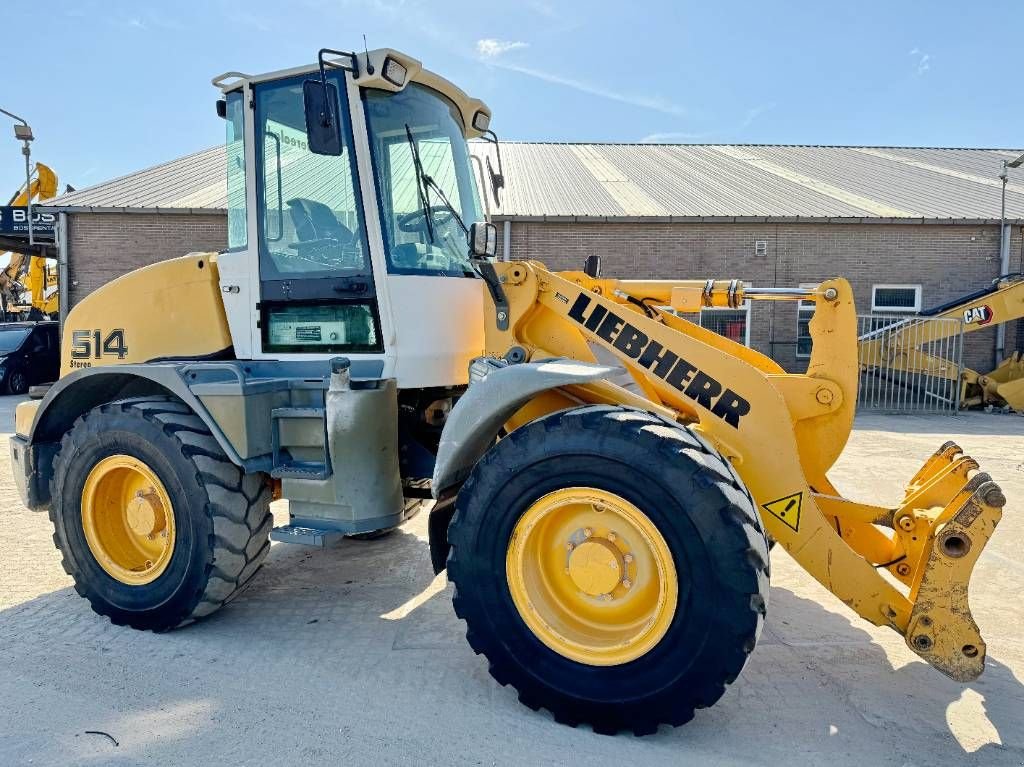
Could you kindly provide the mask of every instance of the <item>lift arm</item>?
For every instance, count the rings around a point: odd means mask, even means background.
[[[813,290],[753,290],[736,281],[641,281],[596,279],[579,272],[553,273],[535,261],[494,264],[508,305],[508,328],[493,319],[487,324],[487,349],[492,354],[536,361],[557,356],[591,362],[610,355],[627,370],[643,397],[614,383],[573,385],[562,399],[537,400],[525,409],[527,420],[578,401],[637,405],[637,401],[688,424],[711,441],[739,474],[757,504],[768,532],[805,570],[866,620],[899,631],[911,649],[950,677],[973,680],[983,670],[985,646],[967,605],[967,585],[973,565],[998,521],[1004,500],[999,488],[953,445],[946,445],[920,470],[899,507],[884,508],[843,499],[826,476],[851,432],[858,375],[856,317],[851,287],[845,280],[829,280]],[[701,306],[738,306],[746,299],[813,300],[817,308],[810,324],[813,347],[807,374],[787,374],[772,360],[665,310],[693,311]]]

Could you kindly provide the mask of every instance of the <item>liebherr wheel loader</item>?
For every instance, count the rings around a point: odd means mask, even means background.
[[[858,368],[855,307],[849,284],[836,278],[809,290],[755,289],[735,280],[633,280],[602,277],[593,262],[581,271],[553,272],[537,261],[497,262],[495,228],[483,220],[475,179],[502,188],[501,164],[474,167],[466,140],[490,134],[488,107],[393,49],[355,55],[324,50],[314,66],[256,76],[232,73],[214,79],[227,127],[228,249],[150,265],[117,279],[80,302],[69,314],[63,334],[62,376],[42,400],[19,404],[12,447],[17,483],[30,508],[49,511],[65,567],[96,612],[134,628],[166,631],[222,608],[251,580],[275,540],[312,543],[393,529],[430,498],[429,547],[436,570],[446,569],[471,648],[487,657],[495,680],[515,687],[526,706],[548,708],[559,722],[643,733],[689,721],[696,708],[713,705],[740,673],[762,630],[769,598],[768,536],[855,613],[901,634],[913,651],[954,680],[972,680],[982,672],[986,648],[966,602],[970,573],[1001,515],[1001,489],[951,442],[926,461],[895,508],[843,499],[827,477],[851,430]],[[813,350],[807,374],[786,374],[774,361],[685,319],[703,306],[738,306],[745,300],[814,300]],[[290,524],[272,531],[268,505],[275,494],[289,500]]]

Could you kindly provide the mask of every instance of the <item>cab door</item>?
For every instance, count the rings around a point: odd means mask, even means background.
[[[259,294],[258,315],[260,356],[379,355],[383,358],[385,347],[355,153],[344,72],[336,71],[329,75],[342,134],[342,152],[338,157],[311,153],[307,140],[302,84],[310,75],[301,75],[255,84],[253,101]]]

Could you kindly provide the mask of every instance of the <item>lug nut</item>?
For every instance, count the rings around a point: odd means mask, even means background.
[[[585,538],[591,538],[593,534],[593,532],[591,528],[586,528],[583,530],[583,534]]]
[[[609,542],[613,542],[616,541],[617,537],[616,533],[612,532],[609,532],[606,537],[606,538]]]
[[[629,553],[624,553],[623,558],[624,563],[628,564],[633,563],[634,559],[633,555]]]
[[[632,585],[632,583],[628,578],[622,580],[621,585],[626,589],[630,589]]]
[[[571,552],[572,551],[574,550],[575,546],[575,544],[571,542],[570,541],[567,545],[567,550]]]

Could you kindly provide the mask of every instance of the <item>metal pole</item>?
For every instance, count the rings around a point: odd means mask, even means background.
[[[57,241],[58,255],[58,292],[60,328],[62,332],[70,306],[69,302],[70,290],[68,251],[68,220],[66,212],[60,212],[58,216]]]
[[[28,225],[29,241],[30,248],[34,246],[33,225],[31,183],[30,145],[26,139],[22,150],[25,158],[26,188],[26,198]]]
[[[26,179],[26,194],[28,223],[29,245],[34,247],[31,195],[31,182],[30,143],[33,139],[31,128],[25,119],[6,110],[0,108],[0,112],[18,122],[24,127],[20,130],[16,125],[15,134],[17,139],[23,140],[24,144],[22,152],[25,157]]]
[[[1010,163],[1006,160],[1002,160],[1002,170],[999,176],[1001,180],[1000,248],[1000,264],[998,277],[1009,273],[1009,244],[1006,235],[1006,192],[1008,180],[1008,168]],[[1005,355],[1005,324],[999,324],[996,329],[995,353],[997,366],[1002,363]]]

